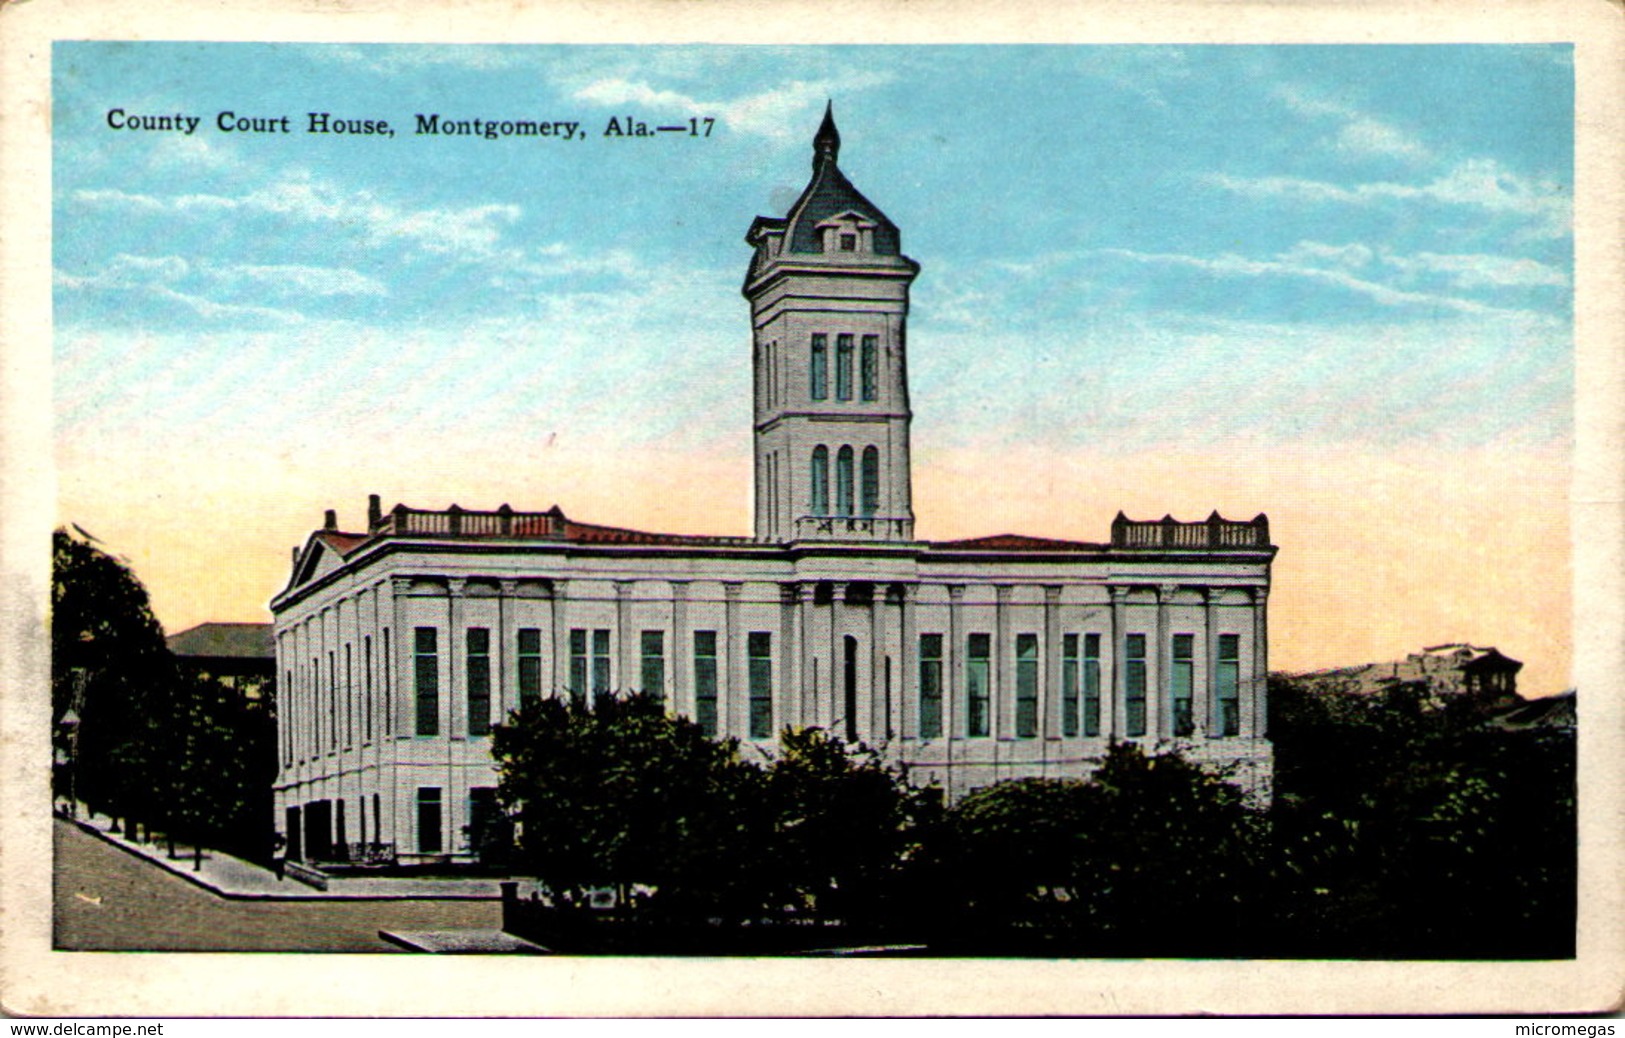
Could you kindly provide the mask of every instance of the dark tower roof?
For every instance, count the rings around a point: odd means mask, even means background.
[[[820,223],[842,213],[851,211],[876,224],[874,235],[874,253],[881,255],[899,255],[901,251],[899,230],[883,213],[848,181],[837,165],[840,138],[830,103],[814,140],[813,177],[784,220],[787,227],[785,251],[793,253],[823,253],[822,242],[818,227]]]

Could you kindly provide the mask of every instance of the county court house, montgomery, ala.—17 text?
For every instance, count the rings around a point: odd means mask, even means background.
[[[561,512],[424,510],[370,500],[364,531],[339,530],[334,512],[295,554],[289,585],[272,600],[279,688],[277,822],[290,858],[312,860],[472,860],[497,812],[490,730],[529,697],[641,690],[718,737],[735,737],[771,754],[783,726],[816,726],[879,749],[917,783],[939,783],[951,798],[1003,778],[1088,776],[1114,739],[1179,750],[1198,762],[1231,766],[1234,781],[1267,798],[1273,757],[1264,729],[1271,543],[1267,520],[1131,521],[1119,514],[1105,544],[1008,534],[932,543],[914,538],[906,336],[910,287],[920,267],[902,252],[899,230],[839,169],[840,136],[828,111],[814,141],[813,177],[786,216],[756,218],[746,238],[753,250],[744,289],[753,316],[754,537],[670,535],[577,522]]]

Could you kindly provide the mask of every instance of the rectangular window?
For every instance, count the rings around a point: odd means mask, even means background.
[[[1128,634],[1125,640],[1125,692],[1126,736],[1137,737],[1146,735],[1146,692],[1147,674],[1145,654],[1146,648],[1146,636],[1142,634]]]
[[[943,654],[943,636],[939,634],[921,634],[920,639],[919,734],[922,739],[940,739],[942,732]]]
[[[968,635],[966,671],[967,713],[967,734],[972,737],[986,737],[990,730],[990,669],[991,647],[990,635],[982,632]]]
[[[827,336],[823,334],[814,334],[811,338],[811,398],[817,402],[828,398],[828,377]]]
[[[1187,737],[1194,734],[1194,722],[1192,705],[1194,681],[1194,636],[1190,634],[1174,634],[1172,641],[1172,657],[1169,684],[1169,696],[1172,708],[1173,735],[1177,737]]]
[[[1084,735],[1091,737],[1099,736],[1101,732],[1100,716],[1101,712],[1100,684],[1101,680],[1100,653],[1101,637],[1098,633],[1086,634],[1084,640],[1083,677],[1083,721]]]
[[[749,696],[749,730],[751,739],[762,739],[772,737],[772,638],[770,632],[750,632],[747,637],[748,682]]]
[[[1220,634],[1218,641],[1218,659],[1216,673],[1216,693],[1218,713],[1218,733],[1222,736],[1239,736],[1240,720],[1239,687],[1240,642],[1238,634]]]
[[[860,364],[861,370],[861,395],[863,401],[876,401],[878,396],[878,337],[873,335],[864,335],[862,339]]]
[[[345,668],[344,673],[344,693],[345,715],[344,746],[347,750],[353,746],[355,729],[355,692],[353,680],[352,649],[350,642],[344,645]]]
[[[382,679],[384,712],[383,725],[383,732],[392,733],[393,705],[391,687],[392,658],[390,652],[390,632],[388,628],[384,628],[382,632]]]
[[[336,654],[332,649],[327,652],[328,672],[329,740],[329,751],[336,751],[339,745],[339,721],[341,716],[339,702],[339,685],[337,679]]]
[[[363,637],[363,661],[364,683],[363,695],[364,713],[364,740],[370,743],[372,738],[373,700],[373,671],[372,638],[368,635]]]
[[[646,630],[641,633],[641,692],[657,701],[664,701],[665,682],[664,630]]]
[[[294,734],[297,730],[297,721],[294,708],[295,700],[294,693],[293,672],[289,670],[285,673],[286,681],[287,715],[280,726],[284,735],[284,744],[283,748],[284,764],[291,766],[294,758]]]
[[[588,687],[588,644],[589,632],[584,629],[572,629],[570,633],[570,675],[569,692],[572,699],[577,705],[585,704]]]
[[[522,628],[518,630],[517,661],[519,703],[523,706],[539,698],[541,694],[541,630],[534,628]]]
[[[1036,634],[1018,634],[1016,640],[1016,734],[1018,738],[1035,738],[1038,733],[1038,688],[1039,660],[1038,639]]]
[[[483,736],[490,734],[491,682],[490,631],[485,628],[469,628],[466,633],[467,711],[467,730],[469,736]]]
[[[718,691],[717,640],[715,631],[695,631],[694,636],[694,684],[696,700],[696,722],[706,736],[716,736],[718,728]]]
[[[417,791],[417,832],[418,852],[425,854],[439,854],[442,850],[442,814],[441,789],[437,787],[419,787]]]
[[[841,251],[851,252],[856,250],[856,235],[843,233],[839,237],[839,247]]]
[[[593,682],[592,689],[594,696],[607,695],[611,690],[610,641],[610,632],[606,629],[595,629],[593,633]]]
[[[1075,737],[1079,734],[1078,673],[1078,660],[1079,639],[1077,634],[1065,634],[1063,640],[1061,707],[1061,724],[1063,737]]]
[[[837,399],[844,401],[851,401],[853,393],[853,336],[849,334],[837,335],[837,368],[836,383]]]
[[[438,707],[439,703],[438,676],[437,629],[432,627],[417,627],[414,632],[416,705],[416,734],[420,736],[433,736],[438,734]]]

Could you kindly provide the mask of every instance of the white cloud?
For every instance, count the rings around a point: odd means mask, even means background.
[[[1101,253],[1144,263],[1187,267],[1225,276],[1247,277],[1270,276],[1296,277],[1331,285],[1363,295],[1384,306],[1411,305],[1445,309],[1466,314],[1496,314],[1525,317],[1538,316],[1515,310],[1491,306],[1474,301],[1436,294],[1401,290],[1363,278],[1356,277],[1342,270],[1329,269],[1283,260],[1254,260],[1232,254],[1209,258],[1175,254],[1157,254],[1118,249],[1104,249]]]
[[[53,271],[53,282],[60,287],[76,289],[89,288],[104,289],[146,287],[161,285],[184,279],[190,271],[190,266],[183,258],[176,256],[150,257],[119,253],[104,268],[89,274],[77,275],[59,270]]]
[[[483,45],[422,45],[398,44],[361,46],[313,45],[306,52],[319,59],[386,75],[408,74],[435,67],[459,68],[474,71],[492,71],[518,67],[523,54],[517,48]]]
[[[1312,119],[1324,119],[1342,123],[1331,141],[1334,150],[1357,157],[1374,156],[1418,161],[1430,158],[1430,152],[1422,143],[1400,128],[1379,119],[1350,104],[1330,99],[1292,84],[1277,84],[1272,92],[1294,112]]]
[[[386,287],[375,279],[352,269],[301,265],[234,265],[209,273],[213,278],[229,283],[246,280],[278,289],[286,293],[322,296],[351,295],[388,295]]]
[[[1406,257],[1384,254],[1383,262],[1404,272],[1448,275],[1452,284],[1463,289],[1538,286],[1565,287],[1570,283],[1566,272],[1531,259],[1478,254],[1449,255],[1425,252]]]
[[[339,224],[359,230],[368,245],[375,246],[406,240],[427,252],[473,259],[514,258],[514,250],[499,251],[504,226],[519,219],[521,208],[511,204],[490,204],[461,208],[401,209],[365,191],[346,191],[306,173],[296,172],[281,180],[238,197],[207,194],[189,194],[167,197],[131,194],[115,190],[87,189],[74,192],[71,198],[87,205],[121,207],[151,212],[220,212],[241,211],[269,213],[306,221]]]
[[[1368,117],[1361,117],[1341,128],[1336,138],[1336,145],[1339,151],[1356,155],[1371,155],[1413,160],[1423,160],[1429,157],[1427,149],[1418,141],[1398,128]]]
[[[1290,177],[1237,177],[1225,174],[1205,175],[1204,182],[1224,190],[1251,197],[1294,199],[1313,202],[1365,205],[1383,200],[1424,201],[1477,208],[1491,213],[1514,216],[1529,221],[1530,234],[1556,239],[1569,233],[1571,225],[1571,201],[1556,184],[1525,178],[1506,170],[1492,159],[1467,159],[1425,185],[1414,185],[1390,182],[1369,182],[1346,187],[1326,182]]]

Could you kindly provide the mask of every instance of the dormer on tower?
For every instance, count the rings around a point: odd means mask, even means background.
[[[766,541],[908,541],[913,539],[906,345],[909,288],[920,267],[901,253],[899,229],[845,177],[837,164],[841,143],[830,106],[813,141],[813,178],[784,218],[757,217],[745,239],[755,250],[742,292],[751,303],[753,329],[756,539]]]

